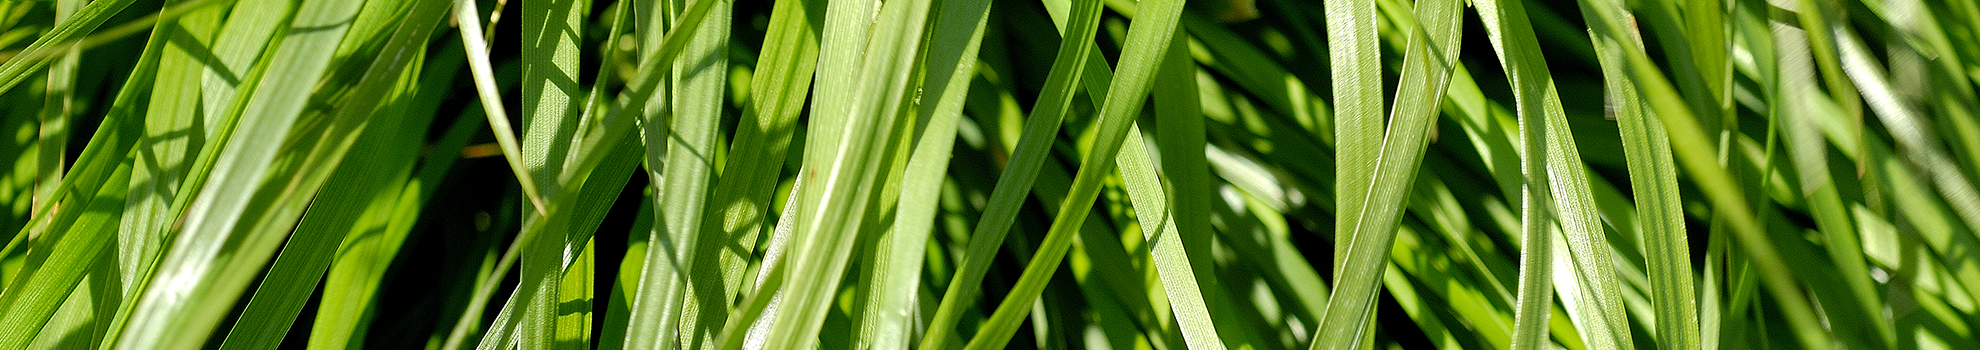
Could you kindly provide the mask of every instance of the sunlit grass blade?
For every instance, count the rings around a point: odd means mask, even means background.
[[[989,200],[972,232],[967,253],[958,259],[960,265],[943,295],[938,309],[918,347],[928,349],[945,349],[966,306],[975,304],[980,289],[960,286],[973,286],[981,283],[1033,184],[1052,144],[1056,139],[1062,120],[1095,47],[1087,40],[1097,34],[1100,10],[1099,0],[1073,1],[1071,16],[1047,77],[1041,94],[1025,121],[1024,131]]]
[[[1154,77],[1176,31],[1178,18],[1182,10],[1180,1],[1153,1],[1140,4],[1136,18],[1131,25],[1123,51],[1120,68],[1110,85],[1105,102],[1099,109],[1100,113],[1092,150],[1086,154],[1068,195],[1054,219],[1045,239],[1026,267],[1017,284],[970,343],[969,348],[976,349],[1001,347],[1016,330],[1017,325],[1056,269],[1070,245],[1074,231],[1084,222],[1090,211],[1075,209],[1086,207],[1099,195],[1100,181],[1114,170],[1110,160],[1122,146],[1153,85]],[[1068,34],[1066,41],[1086,40]]]
[[[438,103],[434,98],[448,87],[462,57],[450,54],[422,76],[423,69],[407,69],[424,61],[424,44],[445,13],[447,2],[430,0],[413,3],[409,16],[399,23],[382,50],[381,59],[373,62],[353,88],[356,101],[335,112],[342,121],[369,115],[404,115],[392,119],[365,121],[364,131],[350,148],[351,156],[323,182],[324,194],[313,200],[241,317],[266,322],[237,322],[221,348],[265,348],[279,345],[323,275],[343,250],[338,248],[349,233],[369,234],[383,227],[399,201],[401,185],[410,172],[419,144],[411,135],[423,135]],[[336,336],[351,329],[314,330],[311,342],[344,345],[349,337]],[[338,290],[362,285],[354,283],[336,283],[341,276],[331,278],[333,287],[327,289],[325,295],[341,295]],[[338,307],[318,315],[345,312],[363,313],[366,307]],[[377,240],[390,240],[386,237],[366,237]]]
[[[1838,273],[1830,277],[1844,282],[1812,289],[1825,305],[1822,311],[1838,325],[1836,334],[1854,346],[1895,346],[1894,330],[1885,322],[1878,322],[1874,286],[1869,277],[1860,237],[1866,234],[1854,222],[1831,171],[1826,146],[1812,119],[1844,118],[1832,108],[1817,108],[1816,105],[1831,106],[1833,102],[1810,87],[1815,87],[1805,32],[1777,24],[1772,30],[1779,53],[1775,101],[1804,101],[1800,103],[1776,105],[1771,113],[1786,126],[1783,136],[1790,145],[1788,149],[1802,195],[1806,197],[1807,209],[1830,246],[1826,247]]]
[[[1139,128],[1132,126],[1116,159],[1143,233],[1144,239],[1152,245],[1149,249],[1162,279],[1162,283],[1185,339],[1191,349],[1222,349],[1226,346],[1219,336],[1205,303],[1194,271],[1177,228],[1175,204],[1163,187],[1147,154]],[[1196,254],[1207,254],[1208,250],[1199,250]],[[1170,55],[1169,58],[1181,58],[1181,55]],[[1166,150],[1173,152],[1185,150]]]
[[[805,348],[815,344],[851,256],[863,231],[878,235],[884,224],[866,221],[880,217],[894,203],[901,169],[894,165],[914,136],[908,108],[912,100],[913,68],[920,64],[931,1],[899,1],[880,4],[876,14],[870,4],[856,4],[841,0],[829,3],[822,40],[819,68],[824,72],[858,72],[850,76],[820,75],[815,92],[804,160],[811,172],[798,175],[815,179],[802,194],[789,264],[790,294],[784,295],[785,303],[777,311],[764,346],[770,348]]]
[[[625,347],[631,349],[697,348],[712,339],[703,339],[698,329],[677,327],[680,323],[692,327],[700,325],[699,312],[684,312],[689,308],[705,308],[726,304],[707,300],[727,300],[725,295],[698,295],[691,289],[700,284],[720,283],[713,280],[692,280],[703,228],[702,221],[715,164],[715,140],[720,128],[728,64],[727,57],[730,2],[712,1],[714,18],[703,21],[673,67],[668,99],[650,101],[641,121],[640,135],[645,145],[646,174],[656,187],[655,205],[657,224],[650,229],[641,283],[632,302]],[[650,42],[662,32],[657,28],[644,29]],[[645,23],[663,23],[657,16]],[[679,17],[665,22],[679,22]],[[684,10],[676,8],[662,13]]]
[[[1460,9],[1455,1],[1426,0],[1415,5],[1416,25],[1407,25],[1411,44],[1405,53],[1403,73],[1388,127],[1383,128],[1379,101],[1370,106],[1348,102],[1359,98],[1344,94],[1337,86],[1337,153],[1343,161],[1337,167],[1336,263],[1333,292],[1310,349],[1354,349],[1364,347],[1373,330],[1370,324],[1383,270],[1400,220],[1402,201],[1412,184],[1449,81],[1451,65],[1455,65],[1461,29],[1458,25]],[[1347,134],[1370,129],[1373,139],[1358,139]],[[1357,74],[1343,70],[1354,69],[1337,60],[1336,74]],[[1330,28],[1336,20],[1348,19],[1330,15]],[[1365,54],[1373,55],[1371,46]],[[1379,79],[1372,86],[1379,88]]]
[[[541,193],[537,188],[537,182],[523,164],[522,153],[499,93],[496,88],[488,57],[488,45],[482,33],[475,0],[454,0],[454,23],[459,23],[464,50],[469,57],[468,62],[477,93],[489,124],[503,153],[525,196],[539,216],[546,214]]]
[[[1555,255],[1554,261],[1522,261],[1522,269],[1551,268],[1547,265],[1528,265],[1534,263],[1573,267],[1565,274],[1556,274],[1554,288],[1558,291],[1584,341],[1594,348],[1633,348],[1633,343],[1610,256],[1611,250],[1597,217],[1586,171],[1568,124],[1553,79],[1525,14],[1524,4],[1518,0],[1495,4],[1486,23],[1502,65],[1508,72],[1517,101],[1522,139],[1525,147],[1526,176],[1530,206],[1542,206],[1546,209],[1525,209],[1531,211],[1547,211],[1554,215],[1537,215],[1525,223],[1527,232],[1547,232],[1546,227],[1558,224],[1568,246],[1568,255]],[[1538,170],[1533,162],[1544,166],[1545,176],[1530,172]],[[1544,226],[1536,230],[1533,225]]]
[[[946,176],[963,106],[977,62],[978,54],[991,4],[987,2],[955,1],[939,1],[930,25],[934,32],[930,38],[922,68],[920,103],[914,111],[919,129],[904,171],[896,213],[886,240],[878,242],[870,299],[877,303],[866,313],[860,335],[877,349],[901,349],[910,346],[916,320],[914,316],[926,248],[933,226],[942,182]]]
[[[108,185],[100,188],[91,198],[74,200],[77,205],[87,209],[66,211],[62,214],[70,225],[56,227],[60,232],[50,234],[43,239],[53,240],[47,247],[30,253],[23,268],[27,275],[14,279],[4,295],[0,295],[0,306],[4,306],[6,311],[0,322],[0,345],[9,348],[26,348],[71,293],[87,293],[91,291],[76,289],[77,285],[90,270],[92,264],[101,261],[95,256],[102,254],[115,236],[114,230],[121,214],[119,210],[127,191],[130,167],[127,163],[110,176]]]
[[[1975,189],[1973,182],[1955,166],[1954,159],[1945,153],[1942,141],[1929,128],[1922,116],[1894,91],[1891,83],[1859,39],[1848,35],[1839,35],[1837,39],[1844,70],[1850,79],[1859,87],[1858,91],[1892,135],[1904,153],[1919,159],[1924,171],[1948,203],[1968,227],[1980,227],[1980,190]],[[1979,238],[1980,232],[1969,231]]]
[[[1661,349],[1689,349],[1699,347],[1698,305],[1694,290],[1691,259],[1676,176],[1676,166],[1670,152],[1670,140],[1662,125],[1646,116],[1640,96],[1626,74],[1624,64],[1605,47],[1613,45],[1641,45],[1641,38],[1629,37],[1594,37],[1593,44],[1599,53],[1604,76],[1605,100],[1619,123],[1629,164],[1630,183],[1639,218],[1637,232],[1643,242],[1651,283],[1651,297],[1657,323],[1653,333]],[[1700,58],[1701,70],[1706,61]]]
[[[524,221],[523,227],[509,247],[500,255],[492,272],[477,282],[464,313],[478,312],[487,306],[498,284],[485,280],[487,276],[502,276],[512,269],[526,247],[551,226],[551,220],[535,220],[546,218],[564,221],[559,225],[568,224],[574,214],[563,212],[567,210],[586,210],[586,218],[579,227],[597,224],[603,213],[601,206],[610,206],[606,198],[587,198],[581,193],[563,197],[554,193],[573,193],[581,190],[604,193],[616,193],[616,188],[625,184],[616,172],[638,166],[637,144],[625,137],[632,132],[634,115],[655,93],[667,69],[685,46],[697,26],[693,25],[707,15],[713,3],[707,0],[700,0],[690,5],[682,16],[684,30],[669,31],[654,54],[642,60],[628,88],[611,104],[591,108],[602,108],[606,111],[588,111],[583,115],[599,115],[588,132],[569,141],[573,149],[565,166],[554,172],[557,176],[544,179],[559,179],[558,190],[548,197],[547,215]],[[469,337],[477,317],[459,317],[442,346],[456,349]],[[595,172],[615,174],[597,186],[585,186],[584,177]],[[560,275],[558,279],[538,278],[524,288],[563,282]],[[592,229],[570,228],[587,239]],[[524,79],[524,95],[530,95],[532,80]],[[515,293],[519,296],[535,297],[540,296],[530,293]],[[538,85],[537,89],[549,89],[554,87]],[[526,30],[525,37],[538,33]],[[530,144],[550,141],[531,140]],[[552,42],[543,44],[553,46],[562,45]],[[547,62],[552,57],[538,57]],[[571,203],[579,200],[590,200],[582,203]],[[550,83],[539,79],[536,83]],[[559,295],[548,295],[549,300]]]
[[[1625,60],[1630,78],[1649,107],[1670,133],[1676,157],[1718,210],[1729,215],[1723,216],[1744,249],[1760,270],[1761,280],[1777,303],[1801,345],[1810,348],[1827,348],[1828,340],[1815,321],[1806,296],[1798,290],[1779,253],[1767,240],[1751,206],[1727,169],[1716,162],[1718,151],[1712,150],[1710,139],[1661,72],[1657,71],[1639,46],[1615,45],[1607,55],[1619,56]],[[1598,37],[1622,37],[1627,33],[1622,3],[1611,1],[1582,0],[1578,2],[1594,35]]]
[[[43,109],[39,113],[40,122],[36,148],[37,183],[34,188],[35,206],[46,206],[46,198],[51,197],[58,186],[66,165],[65,158],[71,133],[70,120],[75,108],[74,104],[77,72],[81,49],[70,44],[46,71]],[[81,3],[76,0],[61,0],[54,4],[57,27],[76,12]]]
[[[224,246],[236,239],[253,239],[266,237],[232,237],[233,230],[249,227],[240,221],[249,211],[249,203],[262,185],[212,187],[201,191],[186,217],[186,233],[178,236],[172,250],[160,264],[159,271],[137,306],[124,337],[119,339],[119,348],[185,347],[205,341],[206,332],[216,325],[227,309],[207,305],[232,302],[249,280],[220,272],[222,266],[238,268],[265,264],[265,256],[252,253],[260,246],[249,243],[237,262],[219,258]],[[280,46],[271,50],[271,62],[264,73],[285,78],[258,86],[242,113],[240,129],[249,131],[229,138],[208,182],[262,184],[280,148],[266,145],[281,144],[306,104],[310,87],[325,74],[329,57],[319,53],[333,49],[349,24],[343,21],[357,12],[359,4],[330,1],[310,1],[303,4],[292,25],[307,27],[322,26],[323,30],[287,33]]]
[[[147,109],[145,132],[146,147],[138,148],[132,156],[150,161],[134,163],[131,188],[118,240],[119,268],[126,296],[132,295],[158,257],[165,249],[165,229],[177,219],[177,213],[169,212],[170,207],[181,194],[174,190],[185,178],[194,158],[204,145],[205,137],[192,137],[191,133],[206,133],[194,127],[204,118],[199,106],[202,90],[200,86],[205,70],[193,52],[183,46],[166,46],[160,53],[158,72]],[[179,34],[200,46],[211,45],[219,28],[220,17],[226,10],[221,7],[205,7],[177,19],[158,22],[153,41]]]
[[[29,77],[31,73],[38,71],[50,64],[50,60],[56,59],[63,56],[41,53],[68,51],[74,41],[94,30],[119,12],[136,2],[136,0],[103,0],[92,2],[78,10],[57,25],[47,34],[35,40],[34,44],[23,50],[26,54],[19,55],[9,59],[0,66],[0,92],[8,91]]]
[[[721,300],[721,305],[730,305],[736,302],[758,240],[758,233],[771,210],[779,179],[814,72],[818,50],[818,22],[812,19],[822,16],[823,1],[782,0],[776,2],[769,19],[770,26],[765,38],[766,45],[751,76],[749,100],[743,108],[741,121],[737,124],[724,172],[716,179],[710,201],[703,215],[701,232],[719,233],[719,239],[702,239],[695,249],[694,266],[713,267],[694,269],[690,278],[697,281],[694,292],[710,301]],[[703,306],[698,310],[696,329],[704,329],[719,339],[723,325],[733,322],[730,308]]]
[[[516,322],[516,341],[524,349],[550,349],[558,340],[562,324],[559,317],[566,271],[578,254],[566,254],[583,249],[584,240],[572,238],[590,233],[568,231],[569,218],[574,205],[558,205],[575,202],[570,199],[581,187],[586,173],[569,178],[561,176],[568,169],[578,167],[567,160],[575,153],[605,153],[607,148],[576,148],[574,140],[585,134],[580,129],[584,94],[577,85],[582,26],[588,12],[576,2],[525,1],[523,5],[522,108],[525,114],[522,118],[523,139],[519,149],[522,163],[540,196],[551,202],[537,212],[523,215],[525,230],[512,245],[521,247],[521,277],[514,298],[522,298],[510,319]],[[466,312],[477,312],[480,305],[472,302]],[[505,274],[507,270],[498,266],[495,276]],[[532,228],[547,228],[548,234]],[[499,323],[495,327],[508,327]]]

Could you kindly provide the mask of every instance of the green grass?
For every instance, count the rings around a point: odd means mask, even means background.
[[[0,1],[0,233],[0,349],[1326,349],[1503,348],[1525,349],[1980,348],[1980,93],[1980,0],[1194,0],[645,0],[54,0]]]

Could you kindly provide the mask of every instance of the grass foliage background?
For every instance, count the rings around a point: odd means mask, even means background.
[[[0,349],[1003,349],[1363,349],[1378,348],[1647,349],[1980,349],[1980,94],[1980,3],[1973,0],[410,0],[0,0],[0,288]]]

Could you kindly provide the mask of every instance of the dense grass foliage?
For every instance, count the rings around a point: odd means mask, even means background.
[[[1406,349],[1974,349],[1980,340],[1980,0],[164,0],[0,0],[0,235],[0,349]]]

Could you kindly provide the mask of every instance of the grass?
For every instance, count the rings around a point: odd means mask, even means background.
[[[810,349],[1265,349],[1510,348],[1519,349],[1980,348],[1980,120],[1980,3],[1972,0],[1321,0],[883,0],[365,0],[55,0],[0,2],[0,196],[0,349]]]

